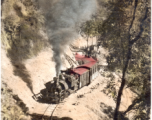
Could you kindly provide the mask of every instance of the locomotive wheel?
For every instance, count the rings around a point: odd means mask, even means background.
[[[67,89],[67,91],[62,91],[61,94],[61,99],[60,97],[61,101],[62,101],[70,95],[70,93]]]
[[[61,96],[60,100],[63,101],[65,97],[65,92],[67,91],[63,91],[61,92]]]
[[[60,99],[58,97],[55,97],[55,101],[54,101],[57,105],[60,101]]]
[[[65,98],[69,96],[70,94],[71,93],[67,90],[65,94]]]

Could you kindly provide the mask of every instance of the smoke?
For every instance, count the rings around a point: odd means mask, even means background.
[[[14,75],[18,76],[25,82],[27,86],[31,91],[34,95],[33,89],[32,82],[30,75],[25,66],[23,63],[19,62],[18,62],[17,66],[16,64],[13,63],[15,62],[12,62],[14,67],[14,72],[13,70],[14,74]]]
[[[52,49],[54,53],[53,55],[55,63],[56,63],[56,72],[58,76],[58,74],[60,70],[61,64],[61,55],[64,51],[67,46],[74,40],[79,37],[77,30],[81,23],[86,21],[90,19],[92,15],[92,14],[96,12],[97,5],[96,4],[96,0],[39,0],[39,6],[41,10],[44,14],[46,18],[46,27],[49,40],[50,44],[52,45]]]

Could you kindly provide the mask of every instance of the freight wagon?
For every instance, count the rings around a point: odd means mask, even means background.
[[[39,94],[33,96],[33,98],[40,102],[54,103],[58,103],[63,100],[63,99],[67,97],[72,93],[85,86],[90,84],[92,80],[96,78],[98,75],[98,62],[96,58],[89,57],[85,55],[81,55],[77,53],[75,55],[76,62],[77,60],[79,64],[80,65],[75,68],[70,68],[66,70],[61,70],[60,76],[54,77],[53,81],[51,81],[45,84],[46,88],[42,90],[41,90]]]

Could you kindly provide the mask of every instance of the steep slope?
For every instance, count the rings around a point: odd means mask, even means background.
[[[44,115],[50,117],[51,114],[55,106],[53,105],[40,103],[34,100],[32,96],[38,93],[45,88],[44,84],[49,81],[51,81],[56,74],[55,65],[55,61],[53,58],[53,54],[52,47],[48,43],[48,39],[44,28],[43,27],[44,19],[42,15],[37,10],[36,5],[32,4],[29,0],[4,0],[2,8],[2,32],[1,65],[1,77],[2,83],[6,84],[8,88],[12,90],[10,97],[16,94],[20,100],[18,101],[22,103],[29,109],[23,114],[27,113],[31,115],[36,114],[40,114],[41,118],[39,119],[41,120]],[[102,70],[100,75],[88,86],[86,86],[79,90],[75,93],[70,95],[63,103],[59,104],[53,115],[62,118],[67,116],[74,120],[97,120],[112,119],[112,115],[115,103],[112,97],[106,95],[102,91],[111,79],[107,77],[108,75],[103,76],[103,74],[107,74],[109,72]],[[126,90],[123,98],[121,110],[125,110],[131,102],[132,95],[129,90]],[[108,53],[107,51],[100,46],[99,50],[101,54],[98,57],[100,66],[106,66],[107,64],[105,57]],[[87,46],[87,42],[85,38],[79,37],[80,38],[72,42],[76,47],[82,47]],[[62,60],[62,64],[61,69],[65,69],[70,67],[70,65],[63,55],[61,55]],[[64,52],[68,55],[74,60],[73,53],[70,51],[69,46],[64,47]],[[88,45],[96,44],[96,38],[89,38]],[[5,101],[5,99],[11,100],[15,98],[6,98],[2,93],[2,100]],[[5,111],[9,114],[9,108]],[[21,107],[22,109],[21,114],[25,110]],[[119,79],[117,75],[116,80]],[[13,102],[14,105],[18,103]],[[15,110],[11,113],[13,114]],[[30,117],[26,119],[31,119]]]
[[[108,96],[102,92],[102,91],[107,84],[109,80],[111,79],[100,75],[88,86],[86,86],[79,90],[75,93],[69,96],[64,102],[64,103],[59,104],[57,108],[54,113],[54,116],[58,116],[59,118],[66,117],[66,116],[71,118],[74,120],[90,120],[94,119],[95,120],[110,119],[110,117],[112,113],[115,106],[115,103],[112,97]],[[53,111],[54,106],[47,104],[38,103],[32,98],[33,94],[32,92],[24,81],[19,77],[15,75],[13,71],[13,67],[6,55],[5,51],[2,48],[2,81],[4,81],[13,92],[13,93],[18,95],[18,97],[27,105],[25,106],[29,108],[29,113],[32,114],[34,113],[43,115],[44,114],[48,116],[50,116],[52,111]],[[45,83],[51,80],[56,75],[55,70],[55,64],[52,60],[52,51],[49,47],[38,54],[38,56],[32,58],[24,62],[26,69],[30,75],[30,79],[32,82],[33,91],[36,95],[40,90],[44,88],[44,83]],[[125,110],[131,103],[131,99],[132,95],[129,90],[125,90],[121,110]],[[67,48],[66,52],[71,58],[73,57],[73,53]],[[63,69],[65,69],[65,67],[70,67],[69,63],[67,62],[65,58],[63,58],[65,62]],[[81,41],[81,45],[85,45],[86,41],[82,38]],[[76,40],[74,44],[78,45],[79,47],[79,42],[80,40]],[[110,113],[103,112],[105,111],[109,109]],[[104,57],[102,57],[103,61],[105,61]],[[103,66],[107,64],[103,62]],[[106,52],[101,49],[103,53]],[[21,70],[23,69],[19,68],[17,69]],[[116,79],[119,79],[117,75]],[[100,56],[105,56],[103,54]],[[125,93],[128,92],[127,94]]]

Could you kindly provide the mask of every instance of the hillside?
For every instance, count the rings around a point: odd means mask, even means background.
[[[105,71],[103,71],[102,74],[105,74],[105,77],[100,75],[88,86],[85,87],[78,91],[78,92],[71,95],[62,103],[58,106],[54,113],[54,116],[58,116],[59,118],[64,117],[69,117],[75,120],[79,119],[84,120],[88,119],[92,120],[94,118],[98,119],[102,118],[104,119],[105,118],[109,119],[110,114],[108,112],[108,114],[103,112],[104,110],[109,108],[111,112],[112,112],[115,106],[115,103],[110,94],[109,98],[106,94],[105,95],[102,91],[107,84],[110,79],[111,78],[108,78],[106,74],[109,74]],[[31,114],[39,114],[43,115],[44,113],[45,112],[45,115],[50,116],[51,112],[50,113],[49,109],[53,109],[50,106],[48,110],[47,108],[49,105],[36,102],[32,97],[33,95],[32,93],[25,82],[19,77],[15,75],[14,76],[13,68],[12,64],[11,64],[9,59],[8,59],[4,50],[2,50],[2,81],[7,84],[10,89],[12,90],[13,94],[16,94],[23,102],[29,110],[28,112]],[[44,83],[48,82],[48,81],[52,80],[55,75],[55,65],[53,61],[51,59],[52,55],[49,53],[53,52],[48,47],[47,49],[40,52],[37,56],[30,59],[24,62],[26,69],[30,74],[33,88],[33,92],[36,94],[40,92],[40,90],[44,88]],[[131,99],[132,95],[128,89],[124,91],[128,93],[123,97],[123,103],[121,109],[124,110],[128,107],[127,106],[131,104]],[[72,52],[69,50],[65,51],[67,52],[72,58]],[[106,53],[104,49],[101,49],[102,53],[102,57],[104,52]],[[81,43],[85,44],[86,42],[87,41],[81,40]],[[84,96],[82,98],[78,98],[79,94]],[[103,65],[106,65],[106,62],[102,62]],[[67,63],[66,67],[69,67],[69,64]],[[119,79],[117,75],[115,79]],[[22,67],[17,69],[22,70]],[[105,61],[105,58],[103,57],[103,61]],[[67,60],[64,57],[65,61]],[[46,109],[47,109],[46,113],[45,111]],[[78,43],[77,41],[74,42]],[[86,113],[83,112],[85,111]]]
[[[1,74],[2,88],[1,92],[2,96],[2,119],[15,120],[41,120],[45,119],[48,120],[56,106],[44,103],[40,103],[34,100],[32,96],[39,93],[43,89],[45,88],[44,84],[52,80],[56,76],[57,72],[56,67],[57,61],[54,55],[58,56],[58,54],[55,54],[56,50],[55,48],[62,47],[60,51],[61,67],[62,71],[71,66],[66,59],[63,54],[65,53],[69,56],[74,60],[74,52],[70,51],[69,45],[72,44],[78,47],[82,47],[87,46],[86,38],[80,36],[80,34],[76,35],[77,27],[75,31],[74,29],[78,23],[79,24],[80,20],[86,20],[90,19],[89,15],[93,12],[95,8],[94,1],[89,0],[89,3],[80,1],[83,5],[90,4],[87,8],[83,10],[84,12],[79,18],[72,18],[71,22],[67,22],[65,17],[63,15],[66,24],[57,24],[57,27],[54,27],[52,23],[50,26],[54,28],[50,30],[49,28],[45,27],[46,15],[47,13],[38,11],[41,6],[43,10],[47,4],[42,2],[40,7],[36,1],[37,0],[3,0],[2,5],[2,33],[1,38],[2,42],[1,51]],[[101,67],[101,69],[97,78],[93,80],[91,84],[82,88],[75,93],[72,94],[61,103],[57,107],[53,114],[53,119],[78,120],[112,120],[115,107],[115,102],[116,96],[113,92],[111,88],[107,88],[111,81],[111,76],[113,76],[117,92],[120,85],[120,72],[117,71],[113,72],[108,71],[106,68],[108,64],[106,58],[109,53],[106,49],[101,46],[99,48],[100,54],[97,56]],[[123,92],[122,101],[120,111],[125,111],[132,102],[134,95],[128,88],[125,88]],[[96,38],[88,38],[88,45],[97,44]],[[58,3],[58,0],[53,0],[53,2],[47,5],[52,5],[60,6],[61,3]],[[60,45],[55,47],[54,46],[60,42],[61,38],[66,40],[62,41]],[[57,20],[59,16],[52,13],[55,17],[54,20]],[[59,42],[54,43],[54,38],[59,39]],[[81,9],[80,11],[76,12],[76,17],[81,13]],[[51,10],[56,12],[57,8],[53,7]],[[57,31],[59,26],[63,29],[61,31]],[[103,5],[103,16],[106,9]],[[132,112],[131,114],[127,114],[129,118],[132,116]],[[86,11],[91,7],[90,13]],[[49,30],[51,31],[51,34],[47,35]],[[106,15],[102,18],[106,20]],[[61,37],[55,35],[61,34]],[[68,10],[68,6],[67,8],[63,13]],[[77,23],[73,23],[73,19]],[[70,29],[65,27],[70,26]],[[72,2],[68,4],[73,5]],[[83,15],[87,13],[86,17]],[[46,21],[51,23],[53,21]],[[53,40],[48,40],[52,38],[53,36]],[[91,2],[93,6],[90,5]],[[52,32],[55,29],[55,32]],[[67,42],[68,44],[63,43]],[[71,34],[69,33],[74,32]]]

